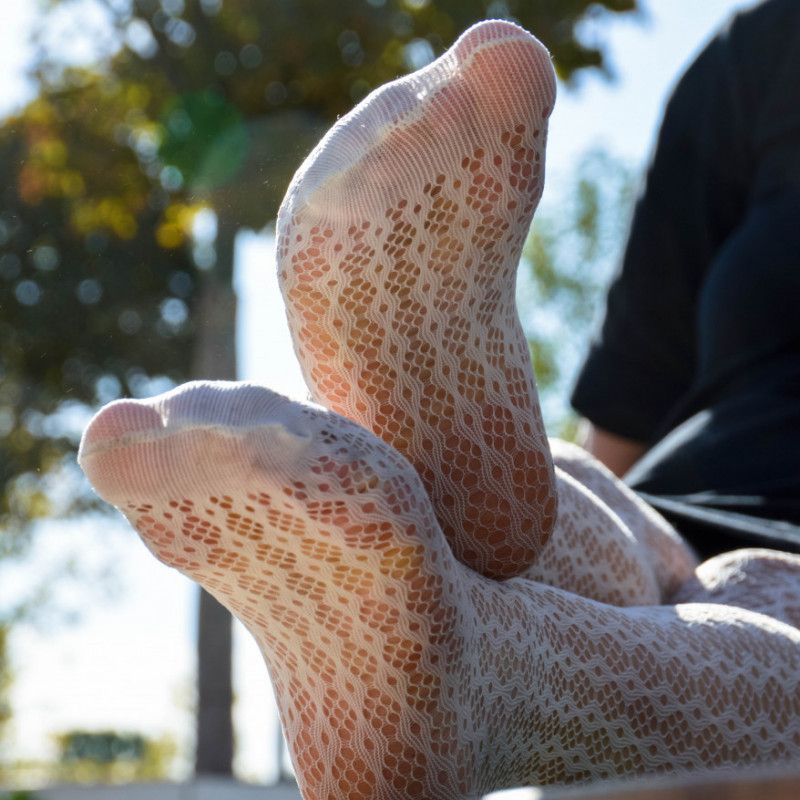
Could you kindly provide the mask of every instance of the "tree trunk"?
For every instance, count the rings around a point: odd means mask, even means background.
[[[232,712],[233,695],[232,684],[232,618],[228,611],[210,595],[201,588],[198,609],[197,660],[197,697],[195,775],[232,775],[234,742]],[[198,330],[192,373],[195,379],[235,380],[237,376],[235,338],[236,300],[232,280],[236,228],[225,225],[220,218],[216,242],[217,262],[213,269],[201,274],[202,283],[195,320]]]

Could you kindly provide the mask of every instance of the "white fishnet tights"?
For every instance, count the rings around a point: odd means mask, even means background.
[[[368,432],[333,413],[293,403],[259,386],[221,383],[189,385],[148,401],[118,401],[102,410],[85,433],[80,459],[98,492],[125,513],[156,557],[199,582],[241,619],[262,646],[305,800],[328,798],[463,798],[518,784],[548,784],[617,775],[772,762],[800,756],[800,631],[768,617],[728,606],[704,604],[618,608],[519,577],[501,583],[481,576],[454,559],[415,470],[400,454]]]
[[[745,550],[700,566],[668,525],[578,448],[544,438],[533,379],[512,299],[516,258],[541,189],[545,124],[553,98],[552,72],[544,49],[518,27],[487,22],[468,31],[447,54],[424,71],[380,90],[338,124],[308,159],[290,188],[279,219],[281,276],[299,356],[316,396],[386,440],[333,413],[291,403],[266,389],[244,384],[194,384],[145,402],[123,401],[105,408],[87,428],[80,461],[100,494],[124,511],[155,555],[206,587],[246,624],[262,645],[305,798],[457,798],[509,786],[796,758],[800,749],[800,631],[800,608],[795,586],[800,558]],[[694,604],[655,607],[668,596]],[[768,611],[774,618],[739,609],[736,605]]]

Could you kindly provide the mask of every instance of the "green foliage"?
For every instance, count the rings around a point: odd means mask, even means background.
[[[521,279],[520,304],[523,311],[523,323],[529,332],[531,352],[547,425],[553,435],[572,439],[575,434],[575,421],[561,401],[573,379],[592,326],[597,323],[604,291],[623,244],[632,206],[634,182],[630,168],[604,152],[596,151],[586,155],[578,165],[574,175],[561,191],[557,206],[545,207],[538,212],[524,251],[523,260],[529,271]]]
[[[60,762],[65,763],[73,763],[85,760],[92,761],[99,764],[108,764],[118,761],[140,761],[145,753],[145,738],[139,734],[121,734],[111,731],[96,733],[80,731],[74,731],[59,737],[60,753]]]
[[[58,764],[54,768],[54,780],[69,782],[88,782],[117,783],[163,779],[167,777],[177,749],[173,740],[168,737],[153,739],[137,733],[123,733],[112,731],[89,732],[76,730],[61,734],[56,737],[59,750]]]
[[[33,519],[82,507],[79,498],[62,497],[64,503],[54,506],[47,478],[65,481],[88,408],[121,395],[145,393],[150,377],[184,378],[193,335],[189,317],[195,267],[186,249],[162,247],[155,236],[168,198],[141,175],[135,154],[114,144],[91,117],[82,119],[66,97],[58,96],[38,101],[0,130],[0,233],[0,487],[0,528],[19,532]],[[19,541],[0,535],[0,553]],[[91,141],[100,154],[96,159],[86,140]]]

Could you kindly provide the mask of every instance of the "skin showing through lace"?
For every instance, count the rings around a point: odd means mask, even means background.
[[[300,169],[282,206],[278,232],[281,280],[295,345],[314,396],[331,410],[298,404],[253,384],[195,383],[145,401],[118,401],[101,410],[86,430],[78,459],[99,494],[123,512],[155,556],[205,587],[242,621],[259,643],[275,688],[284,729],[305,800],[467,798],[510,786],[567,783],[595,778],[786,761],[800,757],[800,644],[799,557],[742,550],[701,565],[665,522],[580,449],[545,438],[529,359],[514,305],[515,262],[541,191],[546,120],[553,102],[553,72],[542,45],[511,23],[487,22],[468,30],[448,53],[425,69],[377,91],[333,128]]]

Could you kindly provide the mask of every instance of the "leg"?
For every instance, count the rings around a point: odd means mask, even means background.
[[[666,600],[680,586],[691,577],[698,561],[689,547],[666,520],[642,500],[598,461],[580,447],[554,438],[550,443],[555,465],[567,473],[589,490],[616,513],[644,550],[646,560],[654,572],[662,600]]]
[[[554,74],[548,53],[532,36],[508,22],[485,22],[472,28],[439,60],[417,73],[379,89],[337,124],[300,167],[281,208],[278,224],[279,274],[296,350],[314,399],[373,431],[409,458],[423,480],[444,530],[459,559],[486,576],[503,577],[521,573],[535,559],[551,531],[557,510],[554,478],[525,337],[517,315],[514,296],[517,262],[542,189],[547,118],[554,102]]]
[[[764,549],[745,549],[719,555],[698,565],[689,547],[660,515],[640,499],[599,462],[579,447],[559,440],[550,440],[556,469],[563,469],[612,507],[645,550],[647,562],[653,566],[660,591],[661,601],[669,604],[708,603],[733,606],[761,613],[800,628],[800,556]],[[560,538],[555,533],[549,547]],[[628,596],[636,596],[637,590],[632,588]],[[594,540],[604,542],[604,538],[595,535]],[[590,596],[601,595],[596,589]]]
[[[566,589],[587,598],[618,606],[658,605],[665,600],[653,562],[652,555],[612,508],[568,473],[560,469],[556,460],[556,484],[559,498],[558,513],[553,533],[536,562],[522,574],[527,579]]]
[[[755,765],[800,758],[800,632],[761,615],[716,605],[619,609],[519,578],[494,583],[455,561],[415,471],[395,450],[342,417],[290,402],[265,389],[245,384],[194,384],[148,401],[118,401],[100,412],[85,433],[79,460],[100,494],[125,512],[155,556],[202,584],[242,620],[260,644],[271,675],[304,798],[308,800],[406,800],[433,797],[454,800],[516,785],[562,783],[605,777],[734,765]]]
[[[762,613],[800,629],[800,556],[767,549],[750,548],[724,553],[708,560],[697,567],[693,576],[673,593],[669,603],[715,603],[738,607]]]

